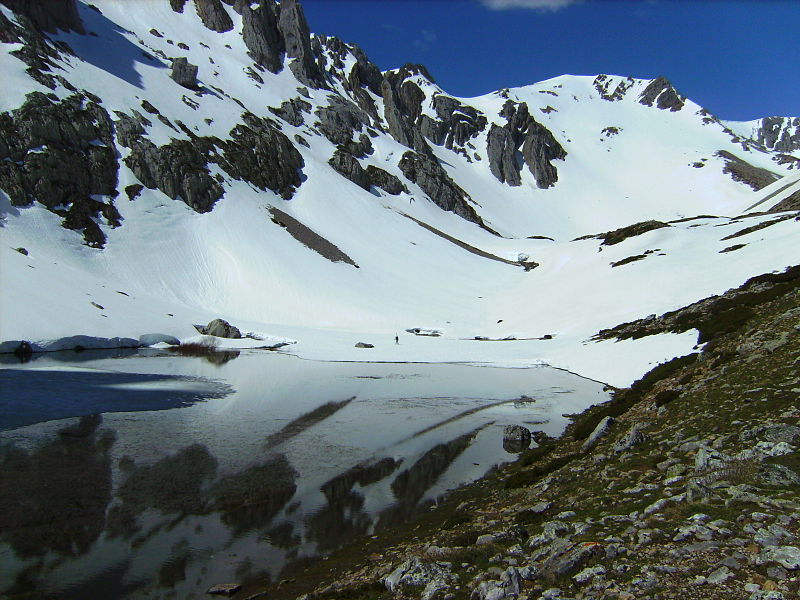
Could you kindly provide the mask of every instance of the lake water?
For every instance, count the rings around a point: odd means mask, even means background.
[[[274,580],[288,564],[326,554],[354,538],[402,521],[449,489],[481,477],[494,466],[515,458],[502,447],[503,427],[516,423],[557,436],[568,422],[563,416],[609,398],[601,384],[552,368],[508,369],[461,365],[315,362],[263,351],[219,354],[213,360],[143,352],[43,355],[26,364],[0,364],[0,594],[61,598],[205,598],[205,590],[216,583]]]

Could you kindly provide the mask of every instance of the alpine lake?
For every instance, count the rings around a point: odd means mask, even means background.
[[[503,444],[503,428],[513,423],[554,436],[562,432],[570,415],[609,398],[602,384],[551,367],[509,368],[456,364],[318,362],[261,350],[216,352],[192,358],[159,350],[93,351],[40,354],[24,364],[7,354],[0,366],[0,598],[207,598],[206,590],[219,583],[273,582],[294,563],[317,560],[358,538],[404,522],[456,487],[480,478],[497,465],[514,460],[517,449]]]

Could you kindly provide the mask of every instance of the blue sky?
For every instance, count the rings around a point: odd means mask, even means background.
[[[409,61],[425,64],[439,85],[453,95],[470,97],[502,88],[524,85],[566,73],[585,75],[604,73],[651,78],[666,75],[681,92],[724,119],[747,120],[769,115],[800,116],[800,0],[774,1],[684,0],[304,0],[303,4],[312,32],[337,36],[346,41],[358,43],[381,69],[395,68]]]

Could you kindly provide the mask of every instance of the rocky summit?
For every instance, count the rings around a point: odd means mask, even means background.
[[[382,71],[357,44],[314,32],[298,0],[0,0],[0,229],[0,359],[25,362],[42,352],[171,346],[171,356],[212,356],[222,365],[242,351],[278,350],[307,360],[477,364],[496,367],[555,367],[601,383],[613,399],[574,416],[562,438],[549,437],[523,423],[503,423],[498,443],[521,457],[427,506],[395,479],[392,489],[403,517],[416,514],[413,524],[374,533],[316,563],[275,544],[282,570],[254,582],[219,582],[213,594],[315,600],[418,598],[425,600],[528,600],[684,598],[775,600],[799,595],[800,482],[797,366],[799,330],[800,116],[768,116],[748,122],[725,121],[681,92],[680,81],[635,78],[625,74],[565,75],[468,99],[448,93],[424,65],[411,63]],[[462,435],[432,452],[430,462],[450,460],[469,444]],[[129,484],[108,479],[107,497]],[[25,588],[21,581],[0,583],[0,592]],[[280,493],[282,507],[297,490],[288,487]],[[440,472],[424,462],[432,485]],[[352,489],[353,507],[365,500]]]

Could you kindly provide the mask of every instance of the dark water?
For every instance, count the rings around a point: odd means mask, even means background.
[[[127,357],[70,360],[47,358],[0,369],[0,515],[0,595],[63,598],[204,598],[206,589],[219,582],[265,582],[296,561],[314,559],[380,527],[404,521],[425,503],[458,485],[476,479],[497,464],[514,458],[502,448],[502,428],[514,422],[557,435],[567,423],[563,416],[607,398],[599,384],[550,368],[506,369],[452,365],[321,363],[272,354],[248,352],[212,362],[198,358],[137,354]]]

